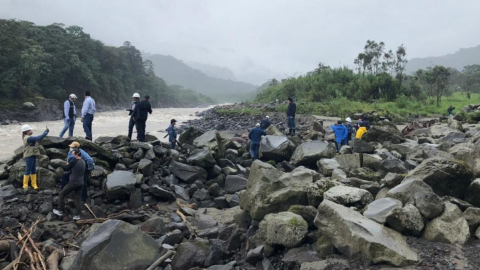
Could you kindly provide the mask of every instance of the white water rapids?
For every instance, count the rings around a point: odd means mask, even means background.
[[[205,111],[208,108],[154,108],[152,113],[149,117],[146,124],[146,132],[157,137],[163,142],[168,140],[163,138],[166,134],[165,130],[168,126],[172,117],[178,121],[177,126],[181,125],[184,121],[196,119],[195,112]],[[94,140],[101,136],[107,136],[128,135],[128,125],[129,119],[128,112],[123,110],[117,111],[112,111],[97,113],[96,112],[92,127]],[[20,125],[16,124],[0,126],[0,160],[4,160],[13,156],[13,151],[22,145]],[[29,124],[33,129],[34,135],[38,135],[44,131],[46,126],[50,129],[49,136],[58,136],[64,125],[64,120],[58,120],[56,121],[28,122],[22,122],[22,124]],[[74,129],[74,136],[85,137],[82,123],[78,117]],[[136,131],[134,127],[132,139],[136,139]],[[68,137],[68,129],[64,136],[64,138]]]

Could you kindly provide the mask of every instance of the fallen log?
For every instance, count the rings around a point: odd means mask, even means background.
[[[55,250],[54,250],[49,257],[48,257],[46,262],[49,270],[58,270],[58,265],[60,261],[64,256],[63,251]]]
[[[162,263],[167,259],[176,253],[175,252],[175,251],[170,250],[168,251],[156,261],[148,268],[146,269],[148,270],[152,270],[154,269]]]

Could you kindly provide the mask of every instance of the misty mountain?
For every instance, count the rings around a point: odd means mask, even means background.
[[[412,73],[419,69],[424,69],[431,66],[440,65],[447,67],[451,67],[461,71],[466,65],[480,64],[480,45],[475,47],[469,48],[463,48],[456,52],[455,53],[437,57],[416,58],[410,59],[406,67],[407,73]]]
[[[197,69],[195,69],[186,64],[182,61],[171,56],[155,54],[156,55],[145,55],[145,58],[151,60],[154,66],[154,71],[157,76],[161,76],[168,84],[180,85],[188,89],[194,89],[199,93],[213,97],[219,101],[228,102],[245,100],[250,93],[256,89],[256,86],[252,84],[223,79],[212,77]]]
[[[225,67],[223,67],[212,65],[205,64],[197,62],[191,62],[191,61],[187,63],[189,66],[193,68],[201,71],[207,75],[211,77],[213,77],[228,80],[237,81],[237,79],[234,74],[231,70]]]

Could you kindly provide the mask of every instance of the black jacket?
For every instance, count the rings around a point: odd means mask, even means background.
[[[288,107],[287,110],[287,116],[295,117],[296,111],[296,104],[293,102],[291,102]]]
[[[264,130],[268,128],[271,124],[268,118],[263,119],[260,123],[260,128]]]
[[[135,114],[136,119],[143,120],[147,120],[148,116],[148,113],[150,113],[151,115],[152,111],[151,106],[148,100],[144,100],[140,102],[136,105],[134,116]]]

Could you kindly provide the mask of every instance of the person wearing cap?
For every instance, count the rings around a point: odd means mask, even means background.
[[[352,121],[350,117],[348,117],[345,119],[346,121],[344,125],[346,126],[348,134],[347,132],[347,136],[346,143],[348,145],[349,142],[352,138],[352,134],[356,133],[355,132],[354,128],[352,124]]]
[[[75,209],[74,213],[73,220],[80,220],[81,204],[81,196],[82,190],[84,186],[84,172],[86,167],[85,162],[82,158],[81,152],[77,148],[70,152],[74,158],[68,165],[66,170],[70,171],[68,184],[64,186],[59,194],[58,201],[58,209],[53,209],[53,213],[58,216],[63,216],[63,212],[65,207],[65,196],[73,192],[74,192]]]
[[[150,98],[147,94],[144,98],[144,100],[138,103],[135,110],[135,118],[137,133],[137,138],[139,142],[145,142],[146,140],[145,135],[146,137],[146,122],[149,114],[153,113],[152,112],[151,104],[149,102],[149,98]]]
[[[175,125],[177,121],[174,118],[173,120],[172,118],[171,123],[167,129],[166,130],[168,133],[169,139],[170,144],[171,142],[171,149],[175,149],[177,137],[177,133],[175,127]]]
[[[136,110],[135,109],[140,99],[140,95],[138,93],[134,93],[132,97],[132,101],[129,109],[125,109],[130,112],[129,113],[130,118],[129,122],[128,131],[128,136],[129,140],[131,140],[133,131],[133,127],[135,126],[135,119],[136,113],[135,115]]]
[[[82,190],[81,196],[81,200],[85,203],[87,199],[88,183],[91,173],[95,168],[95,164],[93,159],[87,152],[80,148],[81,146],[79,142],[75,141],[69,145],[70,148],[68,152],[67,161],[67,167],[75,158],[75,154],[74,156],[73,151],[76,151],[81,154],[81,157],[84,161],[86,165],[85,164],[84,178],[83,176],[84,182],[84,186]],[[67,183],[62,180],[62,189]]]
[[[36,166],[37,158],[40,154],[40,147],[38,142],[47,136],[49,132],[48,127],[40,136],[32,136],[33,132],[31,127],[28,125],[23,125],[21,128],[23,143],[23,156],[26,164],[25,169],[23,181],[23,188],[27,190],[30,178],[33,189],[38,189],[37,183]]]
[[[260,128],[264,130],[266,130],[271,124],[269,120],[269,116],[267,115],[260,123]]]
[[[75,124],[76,116],[76,112],[75,101],[78,97],[74,94],[70,94],[68,99],[64,102],[64,106],[63,115],[65,124],[59,135],[61,139],[67,130],[69,130],[69,137],[72,137]]]
[[[258,159],[259,155],[260,141],[261,143],[262,136],[266,136],[267,134],[264,130],[260,128],[260,123],[257,123],[255,128],[254,128],[250,131],[248,136],[251,141],[250,146],[250,150],[249,150],[251,158],[254,160]]]
[[[346,141],[348,133],[346,126],[342,124],[342,121],[338,121],[336,124],[332,125],[331,126],[331,127],[335,134],[337,147],[337,152],[339,152],[342,146],[345,145],[346,145]]]
[[[290,96],[287,100],[288,104],[287,113],[286,111],[287,116],[287,120],[289,131],[288,135],[295,135],[295,128],[296,130],[295,123],[296,109],[296,105],[291,97]]]
[[[92,141],[93,137],[92,132],[92,124],[94,119],[94,115],[96,111],[96,106],[95,101],[91,96],[90,91],[86,91],[84,92],[85,98],[81,111],[82,115],[81,122],[83,122],[83,127],[86,135],[86,139]]]

